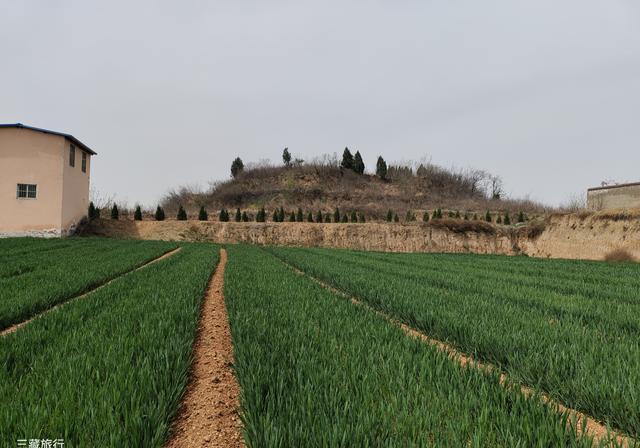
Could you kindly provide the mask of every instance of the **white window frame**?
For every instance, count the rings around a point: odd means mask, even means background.
[[[18,183],[16,191],[16,198],[20,200],[32,200],[37,199],[37,184],[26,184]]]

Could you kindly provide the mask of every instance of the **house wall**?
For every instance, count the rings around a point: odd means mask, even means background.
[[[588,208],[595,211],[603,210],[616,209],[640,208],[640,183],[620,186],[615,186],[592,189],[588,190],[587,201]]]
[[[58,136],[16,128],[1,128],[0,133],[0,234],[9,235],[19,235],[32,233],[59,234],[62,228],[62,212],[63,172],[62,161],[65,138]],[[37,199],[16,199],[17,183],[37,184]]]
[[[62,223],[62,229],[66,231],[76,226],[82,218],[86,216],[89,203],[89,192],[90,172],[91,156],[87,153],[87,168],[86,173],[82,172],[82,150],[76,146],[75,155],[75,166],[71,167],[69,163],[69,154],[71,142],[65,139],[64,147],[63,168],[63,180],[62,213],[61,221]]]

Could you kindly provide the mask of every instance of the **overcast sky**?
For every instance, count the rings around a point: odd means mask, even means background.
[[[151,206],[171,187],[228,178],[231,160],[238,154],[246,162],[268,158],[278,162],[285,145],[298,158],[342,151],[346,145],[361,152],[370,170],[379,154],[389,161],[418,160],[426,156],[439,165],[482,168],[503,176],[508,194],[556,204],[603,180],[640,181],[640,2],[636,0],[526,0],[268,1],[112,1],[23,0],[3,2],[0,23],[0,123],[22,123],[71,133],[100,154],[92,160],[92,186],[104,195]]]

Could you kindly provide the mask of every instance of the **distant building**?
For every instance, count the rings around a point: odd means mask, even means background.
[[[587,207],[591,210],[626,209],[635,208],[640,208],[640,182],[632,183],[613,185],[607,185],[588,189],[587,196]]]
[[[96,153],[72,135],[18,124],[0,124],[0,236],[58,236],[69,234],[86,215],[89,202],[89,193],[91,158]]]

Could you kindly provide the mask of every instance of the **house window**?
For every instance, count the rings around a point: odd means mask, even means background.
[[[76,166],[75,165],[75,147],[74,145],[70,145],[69,158],[69,165],[72,167]]]
[[[82,152],[82,164],[81,166],[82,172],[86,173],[87,165],[87,154],[84,152]]]
[[[17,199],[35,199],[36,197],[37,185],[33,184],[17,184]]]

